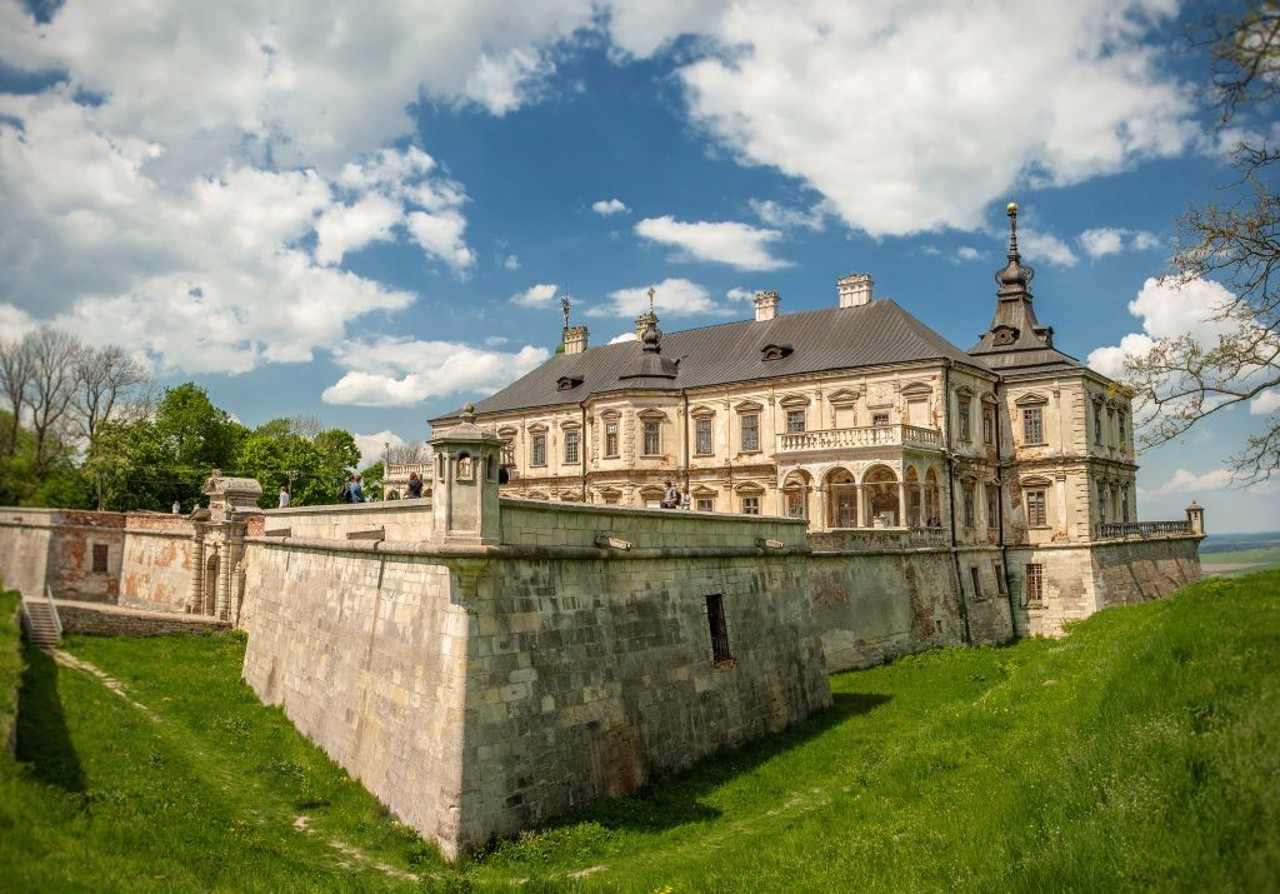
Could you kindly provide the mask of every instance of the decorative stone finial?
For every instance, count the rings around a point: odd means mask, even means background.
[[[564,319],[564,327],[569,329],[569,316],[572,305],[569,295],[566,293],[561,299],[561,307]]]
[[[463,407],[460,415],[463,422],[467,424],[473,424],[475,419],[475,407],[471,402],[467,402]]]

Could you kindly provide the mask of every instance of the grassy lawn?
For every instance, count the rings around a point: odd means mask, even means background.
[[[238,682],[244,643],[234,636],[155,639],[75,639],[66,648],[124,683],[125,699],[87,672],[63,667],[29,649],[19,725],[19,766],[0,767],[0,876],[12,890],[318,890],[933,891],[1280,890],[1280,571],[1244,577],[1210,579],[1163,602],[1110,610],[1075,626],[1063,640],[1027,640],[1006,648],[942,650],[832,678],[836,707],[769,741],[719,755],[632,798],[610,800],[456,867],[447,867]]]

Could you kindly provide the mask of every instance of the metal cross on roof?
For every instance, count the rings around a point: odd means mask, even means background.
[[[569,315],[572,305],[569,297],[567,294],[562,297],[560,302],[564,319],[564,325],[567,329],[569,325]]]
[[[649,300],[649,311],[651,315],[654,313],[654,297],[656,292],[655,288],[651,286],[647,293]]]

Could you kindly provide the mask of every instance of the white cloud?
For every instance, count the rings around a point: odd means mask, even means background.
[[[1125,169],[1139,159],[1180,154],[1196,137],[1190,92],[1169,75],[1161,53],[1142,43],[1177,10],[1163,0],[1063,0],[1011,7],[995,0],[957,4],[945,2],[850,4],[805,0],[783,4],[745,0],[674,19],[670,28],[697,28],[714,50],[679,69],[693,120],[743,164],[772,167],[820,192],[848,224],[876,236],[949,228],[978,229],[988,204],[1027,183],[1063,186]],[[613,37],[641,54],[660,45],[659,21],[648,16],[645,28],[625,19]],[[1016,32],[1037,35],[1034,40],[999,40],[993,53],[993,36]]]
[[[637,334],[633,331],[629,332],[623,333],[612,338],[607,344],[616,344],[634,341],[638,341]]]
[[[1139,333],[1125,334],[1118,346],[1106,346],[1095,349],[1088,354],[1086,362],[1091,369],[1112,379],[1121,380],[1125,374],[1124,365],[1126,358],[1133,356],[1143,356],[1156,344],[1150,336]]]
[[[358,468],[362,469],[385,459],[387,446],[396,447],[401,446],[407,443],[403,438],[388,429],[374,434],[365,434],[353,433],[353,438],[361,455]]]
[[[550,355],[546,349],[526,346],[513,353],[481,349],[470,345],[385,336],[372,340],[345,343],[334,352],[335,363],[348,370],[339,380],[323,392],[322,399],[329,404],[390,407],[415,405],[427,399],[460,393],[490,393],[503,387],[547,360]]]
[[[956,259],[963,261],[974,261],[982,258],[984,254],[980,250],[966,246],[961,246],[956,251]]]
[[[1261,393],[1249,403],[1249,411],[1251,415],[1267,415],[1280,409],[1280,388],[1274,388]]]
[[[558,290],[558,286],[550,284],[537,284],[511,297],[511,302],[518,305],[529,307],[542,307],[550,305]]]
[[[1067,244],[1053,235],[1030,230],[1020,230],[1018,236],[1021,254],[1024,259],[1033,259],[1061,267],[1073,267],[1078,259]]]
[[[659,218],[647,218],[635,224],[635,232],[643,238],[663,244],[677,246],[690,259],[723,263],[745,270],[768,271],[790,266],[789,262],[772,257],[769,253],[768,244],[782,239],[781,231],[761,229],[734,222],[681,222],[667,215]]]
[[[633,317],[648,311],[649,306],[648,289],[654,289],[654,309],[661,316],[685,316],[698,314],[726,315],[732,312],[715,303],[703,286],[682,278],[670,278],[650,286],[622,289],[609,293],[610,304],[589,308],[584,314],[594,317],[619,315]]]
[[[317,238],[316,259],[319,263],[329,265],[340,263],[346,253],[358,250],[373,241],[386,241],[392,238],[391,228],[404,217],[400,205],[381,195],[373,194],[364,197],[352,205],[339,205],[331,207],[322,214],[315,224]]]
[[[822,205],[816,206],[807,211],[785,207],[771,200],[762,201],[753,199],[748,202],[753,212],[765,223],[771,226],[787,228],[802,228],[820,232],[825,228],[826,212]]]
[[[520,269],[520,262],[518,256],[514,254],[506,256],[502,263],[502,265],[505,269],[514,271]]]
[[[1230,486],[1233,476],[1229,470],[1217,469],[1198,475],[1184,469],[1178,469],[1169,481],[1151,490],[1139,489],[1142,496],[1157,496],[1166,494],[1207,492],[1223,490]]]
[[[622,201],[616,198],[606,200],[600,200],[593,203],[591,207],[594,212],[603,216],[610,216],[614,214],[626,212],[630,210]]]
[[[29,332],[35,330],[38,326],[31,316],[21,309],[9,304],[0,304],[0,341],[15,341],[20,339]]]
[[[1159,237],[1148,231],[1135,231],[1123,228],[1094,228],[1084,231],[1077,237],[1077,241],[1088,256],[1095,259],[1129,250],[1141,251],[1160,247]]]
[[[725,297],[731,301],[738,302],[750,302],[754,300],[754,291],[740,287],[735,287],[726,291]]]
[[[410,212],[406,219],[406,226],[414,241],[430,254],[445,262],[461,273],[474,265],[475,255],[465,242],[463,235],[466,225],[465,219],[458,211],[450,210],[433,214],[421,211]]]

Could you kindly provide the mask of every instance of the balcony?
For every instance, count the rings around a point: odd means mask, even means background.
[[[1100,525],[1100,539],[1148,539],[1152,537],[1173,536],[1188,536],[1194,534],[1190,521],[1186,520],[1139,522],[1123,523],[1104,523]]]
[[[942,432],[936,429],[907,425],[882,425],[830,430],[778,434],[777,454],[841,451],[860,448],[889,447],[911,447],[940,450],[943,446]]]

